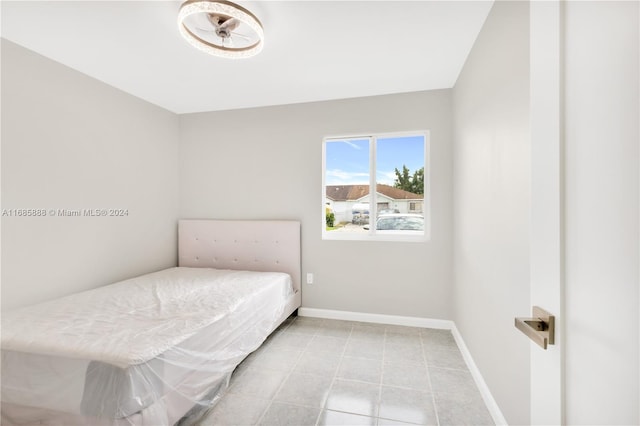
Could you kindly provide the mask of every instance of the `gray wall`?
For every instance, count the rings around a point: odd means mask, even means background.
[[[483,376],[509,424],[529,424],[529,342],[513,327],[513,318],[529,313],[529,225],[530,189],[529,94],[529,25],[528,2],[496,2],[493,7],[466,62],[453,91],[454,119],[454,184],[454,253],[453,260],[454,282],[454,320]]]
[[[451,90],[435,91],[221,112],[181,115],[181,149],[180,170],[181,216],[186,218],[295,219],[302,221],[302,241],[303,273],[314,272],[314,285],[303,284],[303,307],[445,319],[452,318],[451,303]],[[339,241],[321,240],[323,195],[321,186],[323,137],[378,132],[417,130],[431,130],[432,238],[426,243]]]
[[[128,209],[127,217],[2,217],[2,309],[18,307],[110,283],[117,280],[175,265],[176,259],[176,229],[178,194],[178,118],[175,114],[151,105],[3,39],[2,44],[2,209],[78,209],[117,208]]]

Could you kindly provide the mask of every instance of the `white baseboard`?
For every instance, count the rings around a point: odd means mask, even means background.
[[[453,324],[451,331],[461,353],[470,372],[491,415],[496,425],[506,425],[508,424],[497,403],[493,397],[477,366],[472,358],[471,354],[466,346],[462,337],[454,323]]]
[[[429,328],[446,329],[450,330],[454,324],[452,321],[414,317],[397,316],[393,315],[364,313],[356,312],[308,308],[299,308],[298,313],[301,316],[331,319],[354,321],[373,323]]]
[[[304,317],[310,317],[354,321],[427,328],[444,329],[450,330],[485,403],[496,425],[507,425],[507,422],[484,380],[458,330],[453,321],[435,319],[378,314],[310,308],[304,308],[300,307],[297,314]]]

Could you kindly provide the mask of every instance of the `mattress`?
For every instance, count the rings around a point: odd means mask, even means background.
[[[2,319],[2,391],[3,423],[16,411],[24,418],[42,416],[42,410],[73,416],[80,424],[88,419],[97,424],[173,424],[194,404],[204,398],[210,401],[224,385],[236,365],[248,354],[257,348],[277,325],[293,292],[290,276],[286,274],[177,267],[30,307],[4,313]],[[128,421],[136,417],[147,416],[141,421]]]

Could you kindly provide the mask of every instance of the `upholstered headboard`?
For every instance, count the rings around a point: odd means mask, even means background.
[[[301,286],[301,265],[300,222],[296,221],[205,220],[179,220],[179,266],[194,267],[208,267],[220,269],[285,272],[291,275],[294,287],[299,294]]]

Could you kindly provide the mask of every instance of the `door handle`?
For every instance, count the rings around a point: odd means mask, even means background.
[[[555,317],[543,309],[537,306],[532,306],[532,317],[528,318],[518,317],[515,318],[515,327],[521,331],[542,348],[546,350],[548,345],[555,345]]]

